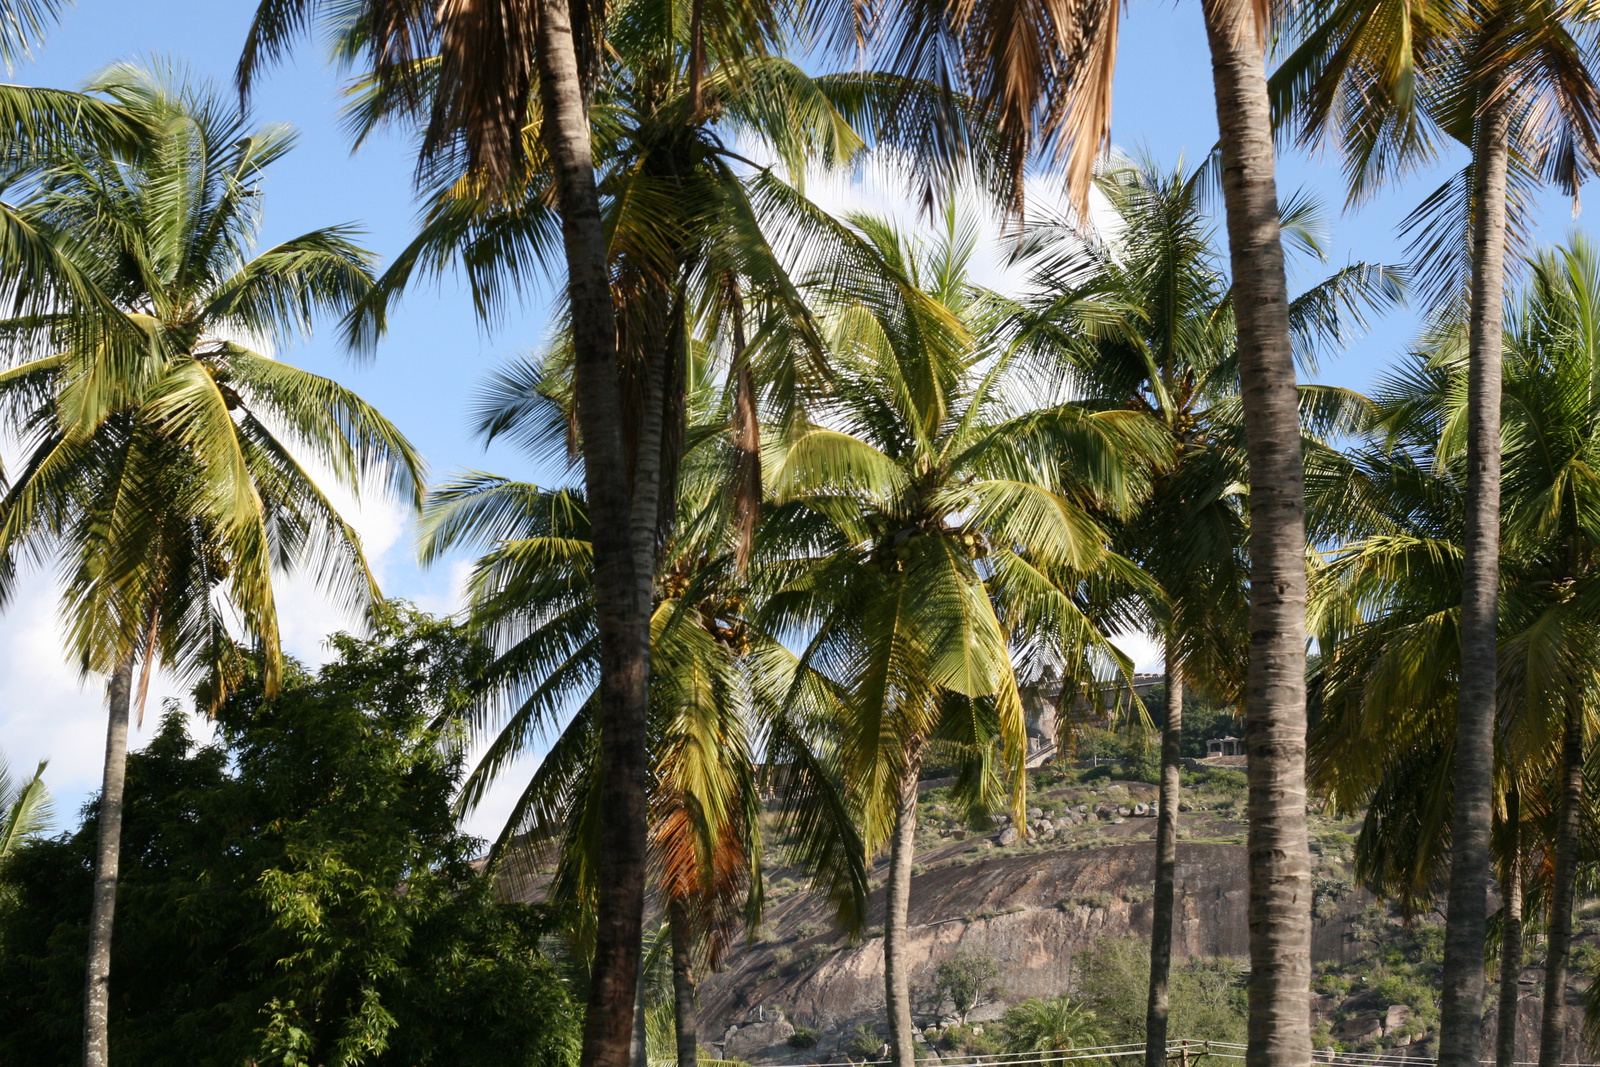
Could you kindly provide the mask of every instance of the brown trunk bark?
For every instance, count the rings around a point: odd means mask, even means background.
[[[730,296],[735,387],[732,438],[734,453],[733,487],[735,495],[734,511],[737,534],[735,556],[740,575],[746,572],[761,511],[763,484],[759,418],[753,372],[749,364],[744,324],[744,308],[737,280],[731,280]]]
[[[632,1067],[648,1067],[648,1037],[645,978],[642,967],[640,977],[633,1003],[633,1026],[630,1047],[630,1059]]]
[[[127,744],[134,665],[131,654],[113,673],[108,689],[108,727],[102,786],[97,812],[97,848],[94,872],[84,993],[83,1060],[85,1067],[108,1067],[109,981],[111,965],[111,946],[119,871],[120,843],[123,815]]]
[[[1475,153],[1476,178],[1470,299],[1466,519],[1461,628],[1461,673],[1458,704],[1452,821],[1452,852],[1441,992],[1440,1067],[1478,1067],[1485,980],[1484,964],[1491,865],[1490,844],[1495,712],[1500,473],[1501,357],[1508,121],[1503,107],[1494,107],[1481,121]]]
[[[1538,1067],[1558,1067],[1562,1060],[1573,913],[1583,801],[1583,715],[1581,707],[1573,707],[1568,713],[1563,735],[1561,790],[1555,846],[1555,866],[1548,936]]]
[[[646,722],[650,600],[641,594],[651,576],[636,579],[628,467],[623,446],[614,312],[609,282],[606,241],[595,183],[588,121],[568,0],[540,0],[537,51],[544,137],[551,162],[563,228],[574,351],[574,386],[592,528],[597,616],[601,650],[601,744],[603,824],[599,863],[595,946],[580,1062],[583,1067],[624,1067],[628,1062],[639,970],[646,869]]]
[[[1522,877],[1519,791],[1514,786],[1507,794],[1506,858],[1503,866],[1502,887],[1503,906],[1496,1053],[1496,1067],[1513,1067],[1516,1061],[1516,1038],[1523,950],[1522,937]]]
[[[1311,1061],[1309,1013],[1311,885],[1306,819],[1305,609],[1306,597],[1303,464],[1274,171],[1274,150],[1260,28],[1250,5],[1240,0],[1205,0],[1203,6],[1214,77],[1250,484],[1250,656],[1245,699],[1245,737],[1248,760],[1250,981],[1247,1062],[1250,1067],[1299,1067]]]
[[[1165,678],[1166,694],[1161,746],[1161,774],[1156,835],[1153,911],[1145,1057],[1146,1067],[1165,1067],[1169,1012],[1169,980],[1172,952],[1175,894],[1177,822],[1180,791],[1183,683],[1173,648],[1173,636],[1169,633],[1166,641]]]
[[[692,967],[693,933],[688,909],[681,900],[673,900],[669,905],[669,916],[672,944],[672,968],[676,1043],[678,1067],[696,1067],[698,1060],[698,1043],[696,993]]]
[[[920,739],[908,747],[906,768],[900,784],[885,900],[885,979],[891,1055],[894,1067],[914,1067],[915,1057],[906,938],[917,820],[917,785],[920,773],[922,744]]]

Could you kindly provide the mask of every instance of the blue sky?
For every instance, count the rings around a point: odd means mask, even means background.
[[[478,383],[498,361],[541,342],[546,325],[543,294],[489,332],[476,321],[464,289],[448,279],[437,291],[418,291],[407,297],[375,359],[358,365],[328,335],[279,356],[349,384],[393,419],[421,449],[436,476],[466,466],[537,478],[515,452],[498,448],[486,454],[468,431],[468,406]],[[401,137],[378,138],[353,155],[337,117],[340,82],[315,41],[307,41],[294,61],[268,73],[253,99],[256,119],[290,121],[300,131],[299,147],[272,170],[265,184],[265,243],[333,223],[354,222],[366,228],[366,245],[386,261],[408,241],[415,212],[411,191],[412,147]],[[0,620],[0,746],[18,768],[52,757],[50,780],[64,821],[96,786],[104,728],[101,682],[81,683],[62,660],[55,634],[54,597],[47,576],[35,576]],[[1125,17],[1116,83],[1113,136],[1117,146],[1172,164],[1182,154],[1193,164],[1211,147],[1216,135],[1208,56],[1197,1],[1134,0]],[[13,72],[12,81],[70,88],[110,61],[163,56],[226,88],[255,5],[244,0],[80,0],[34,61]],[[1322,198],[1333,228],[1329,269],[1355,259],[1396,263],[1402,255],[1394,224],[1462,159],[1455,155],[1354,213],[1340,213],[1344,191],[1336,160],[1311,158],[1291,149],[1280,156],[1280,194],[1302,186]],[[361,526],[376,554],[385,590],[437,611],[450,609],[459,565],[422,570],[413,563],[409,535],[397,510],[368,501]],[[1323,363],[1320,379],[1359,389],[1367,387],[1416,330],[1416,315],[1402,312],[1387,317],[1343,356]],[[286,630],[292,652],[319,660],[322,635],[344,622],[311,592],[301,589],[286,603]],[[894,209],[893,192],[832,182],[822,197],[831,207],[856,202]],[[1572,224],[1568,202],[1552,194],[1540,204],[1541,241],[1559,240]],[[1322,272],[1306,265],[1292,281],[1307,285]],[[493,823],[493,803],[478,827]]]

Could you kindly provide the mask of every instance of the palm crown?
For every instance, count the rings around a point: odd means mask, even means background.
[[[57,151],[12,174],[11,188],[22,195],[4,213],[11,258],[24,260],[17,273],[49,281],[49,287],[15,286],[0,330],[14,363],[0,375],[0,397],[26,429],[28,448],[0,506],[0,555],[10,568],[24,550],[65,560],[70,643],[84,670],[110,670],[139,648],[188,675],[224,682],[237,671],[234,649],[213,592],[224,588],[248,633],[267,649],[269,679],[276,677],[279,634],[271,579],[275,569],[304,565],[355,605],[369,607],[377,594],[355,532],[333,505],[308,461],[350,491],[373,472],[403,498],[415,500],[423,469],[399,431],[348,389],[260,354],[251,343],[286,343],[307,332],[316,313],[345,311],[370,285],[369,259],[343,227],[317,230],[252,255],[259,218],[259,177],[293,142],[287,128],[248,129],[242,116],[202,92],[176,86],[173,75],[124,66],[109,69],[91,87],[138,116],[152,133],[134,154]]]

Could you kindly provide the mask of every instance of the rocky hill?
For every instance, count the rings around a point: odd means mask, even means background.
[[[931,1056],[978,1052],[994,1046],[994,1020],[1019,1000],[1071,992],[1095,1004],[1111,1041],[1142,1040],[1144,948],[1150,928],[1155,786],[1116,778],[1102,769],[1048,768],[1035,774],[1028,835],[1002,823],[979,830],[965,823],[938,784],[924,792],[909,921],[913,987],[923,993],[919,1020]],[[755,939],[701,986],[701,1039],[721,1056],[758,1063],[812,1063],[871,1058],[881,1037],[883,1014],[882,892],[876,893],[865,936],[852,942],[835,930],[825,904],[803,890],[790,870],[769,872],[767,919]],[[1400,1049],[1431,1056],[1437,1017],[1435,997],[1442,929],[1430,918],[1406,925],[1350,883],[1349,859],[1357,825],[1312,817],[1313,848],[1316,853],[1314,958],[1318,974],[1312,1006],[1318,1044],[1350,1050]],[[1243,1035],[1242,958],[1247,954],[1244,774],[1208,768],[1190,776],[1181,815],[1175,955],[1189,961],[1195,1007],[1174,1006],[1174,1037],[1233,1039]],[[994,973],[990,993],[962,1027],[933,992],[938,966],[954,959],[979,960]],[[1530,1059],[1537,1046],[1541,973],[1532,965],[1524,971],[1519,1059]],[[1589,1054],[1580,1041],[1581,1008],[1570,1013],[1567,1061]],[[1600,921],[1582,922],[1586,941],[1593,943]],[[1580,947],[1580,961],[1600,954]],[[1492,1041],[1492,1011],[1484,1035]]]

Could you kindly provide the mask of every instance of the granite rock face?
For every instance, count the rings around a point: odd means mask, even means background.
[[[1070,986],[1075,958],[1101,938],[1149,936],[1152,902],[1124,902],[1123,890],[1148,884],[1154,847],[1141,843],[1102,848],[987,855],[969,864],[930,869],[914,877],[908,926],[912,986],[931,986],[939,964],[961,952],[983,953],[997,960],[1006,1002],[1056,994]],[[746,1035],[744,1021],[756,1005],[781,1005],[790,1019],[832,1035],[847,1035],[859,1024],[879,1023],[884,1009],[883,941],[880,935],[851,946],[832,933],[825,903],[802,893],[772,906],[767,916],[772,939],[735,954],[723,971],[708,978],[700,988],[702,1033],[717,1034],[741,1024],[722,1054],[755,1062],[814,1062],[822,1048],[801,1053],[772,1038],[765,1055],[734,1052],[768,1036]],[[1245,850],[1234,845],[1187,844],[1178,875],[1178,941],[1173,948],[1177,955],[1240,956],[1247,953]],[[813,966],[791,974],[774,959],[798,956],[815,945],[831,948]],[[882,930],[883,896],[881,888],[874,898],[867,924]],[[972,1021],[980,1023],[999,1016],[1003,1002],[979,1008]],[[1073,904],[1073,900],[1098,897],[1105,905]],[[828,934],[799,937],[820,928]]]
[[[723,1040],[724,1054],[727,1058],[749,1061],[768,1060],[794,1051],[786,1043],[795,1032],[795,1026],[780,1014],[774,1019],[749,1023],[727,1031]]]

